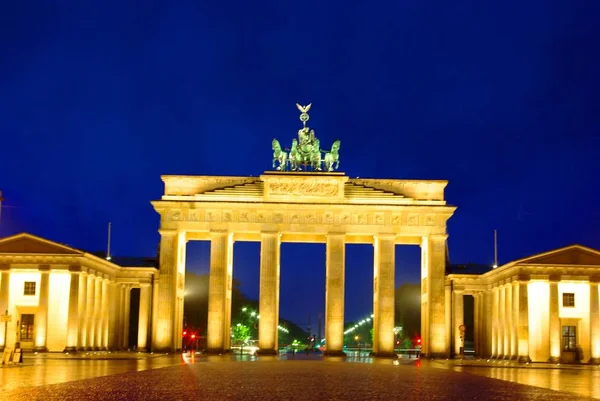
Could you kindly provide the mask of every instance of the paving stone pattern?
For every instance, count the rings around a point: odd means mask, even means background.
[[[494,379],[477,375],[436,368],[428,364],[412,363],[356,363],[307,360],[281,360],[237,361],[222,357],[220,359],[196,358],[193,363],[184,363],[174,366],[112,375],[43,386],[19,388],[1,392],[0,399],[13,401],[28,400],[211,400],[405,400],[542,400],[547,401],[592,399],[561,392]]]

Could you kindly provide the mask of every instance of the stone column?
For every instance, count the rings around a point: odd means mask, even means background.
[[[474,302],[474,351],[476,356],[480,356],[481,352],[481,321],[481,294],[476,292],[473,296]]]
[[[124,305],[124,292],[122,284],[115,284],[115,293],[116,297],[115,311],[116,315],[115,326],[115,349],[122,349],[123,339],[124,310],[123,303]]]
[[[589,287],[590,285],[590,339],[591,357],[589,361],[590,364],[600,364],[600,312],[599,297],[598,282],[600,281],[600,277],[591,277]]]
[[[229,351],[230,337],[230,320],[232,274],[233,238],[233,233],[227,232],[211,232],[211,243],[209,289],[208,311],[207,352],[220,354]]]
[[[552,275],[549,279],[549,287],[550,292],[549,299],[549,356],[549,362],[555,363],[560,361],[561,351],[561,344],[559,312],[558,281],[559,283],[560,278]]]
[[[95,283],[95,293],[94,297],[95,301],[94,318],[94,345],[93,343],[94,350],[99,350],[102,346],[102,329],[103,327],[101,310],[102,312],[102,283],[103,279],[99,276],[96,276]]]
[[[454,342],[454,352],[455,356],[461,356],[461,346],[462,348],[461,333],[459,327],[464,324],[464,305],[463,292],[454,290],[454,320],[453,324]]]
[[[85,350],[85,347],[87,339],[87,334],[85,329],[87,312],[87,272],[81,272],[79,275],[78,313],[78,318],[79,326],[78,333],[77,350]]]
[[[108,341],[107,346],[109,350],[114,350],[118,348],[118,336],[117,331],[119,319],[119,294],[117,286],[115,282],[109,281],[108,284],[108,298],[109,302],[108,317]]]
[[[395,304],[395,286],[394,282],[395,264],[395,235],[376,235],[374,240],[374,334],[373,355],[380,357],[395,357],[394,342]],[[444,294],[444,286],[440,289]]]
[[[49,266],[39,266],[40,274],[40,285],[38,309],[36,316],[35,329],[35,337],[34,351],[43,352],[49,351],[46,346],[48,330],[48,312],[49,290],[49,278],[50,270]]]
[[[518,350],[519,355],[518,362],[523,363],[527,363],[531,362],[529,355],[529,327],[528,304],[528,289],[529,277],[524,276],[519,277],[518,288]]]
[[[509,283],[504,286],[505,298],[505,322],[504,351],[504,355],[505,359],[510,359],[514,355],[511,353],[512,333],[512,285]]]
[[[160,230],[161,235],[159,268],[158,279],[159,283],[158,288],[158,295],[156,317],[156,326],[153,330],[152,349],[158,352],[172,352],[180,342],[179,333],[174,339],[175,330],[177,326],[176,321],[178,317],[176,313],[177,293],[177,282],[178,272],[180,265],[185,263],[184,253],[186,248],[180,243],[185,240],[185,235],[176,231]]]
[[[8,312],[9,304],[10,271],[7,265],[0,265],[0,269],[1,267],[3,269],[1,273],[0,292],[0,314],[3,315]],[[0,328],[0,349],[3,350],[6,345],[6,340],[5,335],[4,324],[2,324]]]
[[[86,322],[85,326],[87,340],[85,346],[87,350],[93,350],[93,348],[95,337],[94,327],[95,299],[95,286],[96,282],[95,277],[90,271],[90,273],[87,278],[87,289]]]
[[[511,310],[512,327],[511,338],[511,359],[518,359],[518,327],[519,323],[518,314],[519,297],[518,292],[519,288],[518,286],[518,282],[514,281],[511,284],[512,289],[511,290],[512,297]]]
[[[499,331],[498,327],[499,325],[499,294],[497,284],[494,284],[494,286],[492,289],[492,299],[493,297],[492,306],[492,357],[495,358],[499,356],[499,349],[498,345]]]
[[[102,321],[101,338],[101,345],[100,345],[103,350],[107,350],[109,341],[109,282],[108,278],[102,279],[102,298],[101,317]]]
[[[504,358],[505,352],[505,347],[504,349],[505,341],[506,322],[505,319],[505,291],[504,284],[498,287],[499,302],[498,307],[499,312],[498,319],[498,346],[498,358],[500,359]]]
[[[444,289],[445,283],[446,257],[446,243],[447,235],[431,235],[425,238],[424,236],[422,246],[427,246],[427,279],[428,321],[427,356],[432,357],[449,357],[451,346],[450,340],[447,335],[445,301],[445,293]]]
[[[260,268],[259,309],[260,318],[258,324],[259,348],[258,354],[269,355],[276,355],[278,352],[278,332],[279,310],[280,265],[280,234],[276,232],[262,232],[261,237]]]
[[[79,321],[79,287],[80,281],[79,274],[80,276],[79,266],[69,268],[70,272],[69,306],[68,310],[67,343],[64,352],[76,352],[78,343],[78,330],[81,324]]]
[[[326,301],[325,330],[326,348],[325,355],[338,356],[346,355],[343,350],[344,324],[344,298],[345,276],[345,234],[327,234],[326,265]]]
[[[123,305],[124,307],[123,320],[123,341],[122,346],[125,350],[129,348],[129,338],[130,316],[130,311],[131,307],[130,303],[131,287],[128,285],[123,286],[124,295],[123,299],[124,299]]]
[[[483,335],[485,347],[485,357],[492,357],[495,349],[493,343],[493,309],[493,302],[494,298],[492,289],[488,287],[485,292],[483,296],[484,302],[484,308],[482,312],[483,319],[485,323],[484,327],[485,327],[484,333]]]
[[[138,323],[138,329],[137,350],[143,352],[147,351],[147,344],[149,324],[150,320],[151,298],[151,288],[150,284],[141,284],[140,289],[139,314]]]

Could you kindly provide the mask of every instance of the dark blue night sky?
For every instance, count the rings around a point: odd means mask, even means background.
[[[113,221],[113,253],[120,255],[156,255],[158,219],[149,202],[162,194],[161,174],[258,175],[271,167],[271,141],[275,136],[288,145],[301,125],[295,103],[313,103],[310,124],[325,147],[338,138],[342,140],[340,170],[353,177],[448,179],[447,200],[459,208],[448,224],[451,262],[493,262],[493,228],[498,229],[500,263],[575,242],[600,249],[600,50],[600,1],[425,1],[183,2],[161,1],[80,2],[40,1],[4,1],[0,6],[0,188],[5,198],[0,235],[26,231],[86,250],[105,249],[107,221]],[[281,314],[300,323],[324,310],[324,245],[283,244]],[[347,248],[347,318],[355,318],[371,313],[372,247],[354,245]],[[236,244],[234,273],[249,296],[258,296],[258,243]],[[419,247],[397,247],[397,282],[418,280]],[[209,244],[188,244],[188,268],[196,272],[208,272]]]

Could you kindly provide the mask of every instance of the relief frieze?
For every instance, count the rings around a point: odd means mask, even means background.
[[[280,195],[303,196],[313,196],[326,197],[337,196],[339,195],[340,187],[337,183],[322,183],[300,182],[274,182],[269,184],[268,189],[270,195],[280,196]]]

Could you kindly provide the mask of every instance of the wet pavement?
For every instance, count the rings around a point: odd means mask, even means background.
[[[45,356],[25,359],[24,366],[0,368],[0,399],[5,400],[136,400],[178,400],[197,399],[230,400],[388,400],[392,399],[415,400],[564,400],[587,399],[586,394],[600,398],[595,389],[600,386],[600,367],[589,367],[574,369],[501,367],[455,361],[435,360],[381,360],[368,357],[326,358],[313,354],[283,355],[279,357],[176,355],[126,355],[96,356],[85,359]]]

